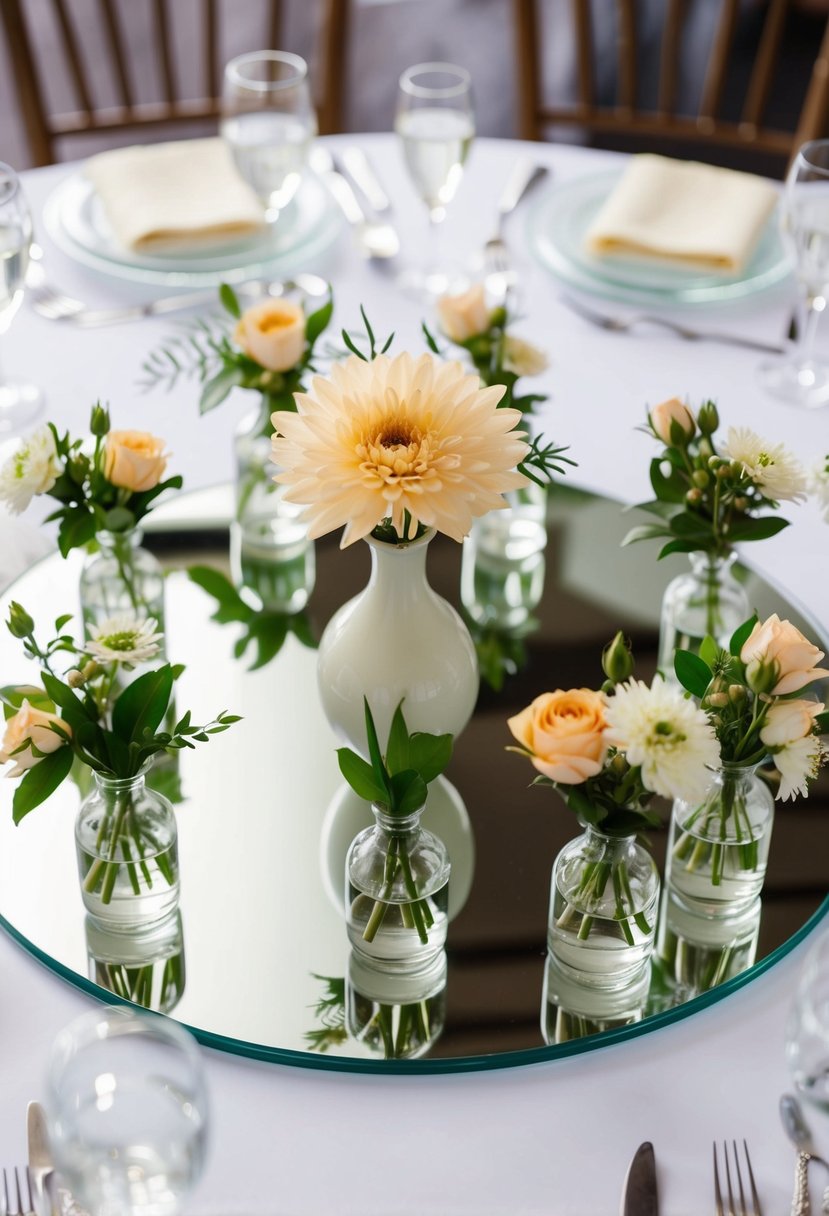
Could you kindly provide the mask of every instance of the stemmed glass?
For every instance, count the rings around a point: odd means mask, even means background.
[[[807,957],[787,1027],[786,1054],[789,1067],[796,1090],[803,1098],[829,1116],[829,932],[820,940]]]
[[[258,51],[236,57],[226,65],[223,84],[221,134],[230,149],[238,171],[263,201],[268,221],[273,222],[294,196],[299,186],[310,144],[317,132],[316,116],[310,97],[305,60],[295,54],[279,51]]]
[[[763,364],[760,369],[761,384],[772,394],[796,405],[814,407],[829,403],[829,365],[813,357],[814,340],[820,317],[826,307],[829,294],[829,140],[814,140],[802,145],[788,173],[781,203],[781,231],[794,256],[799,290],[797,341],[790,355]]]
[[[176,1216],[182,1200],[202,1171],[206,1141],[207,1101],[198,1049],[193,1039],[177,1024],[157,1015],[120,1008],[103,1007],[87,1013],[60,1032],[54,1044],[48,1073],[47,1110],[50,1142],[59,1174],[75,1197],[94,1216]]]
[[[6,332],[22,301],[32,239],[32,221],[18,176],[10,166],[0,162],[0,335]],[[19,430],[34,419],[42,409],[42,396],[39,389],[32,384],[8,383],[0,382],[0,433]]]
[[[457,272],[440,264],[438,254],[438,234],[449,204],[455,195],[463,175],[463,169],[475,132],[470,73],[466,69],[452,64],[435,62],[411,66],[400,76],[395,129],[401,140],[406,165],[414,186],[428,208],[433,265],[406,273],[402,286],[417,289],[423,296],[435,298],[450,291],[461,290],[466,284],[457,280]]]

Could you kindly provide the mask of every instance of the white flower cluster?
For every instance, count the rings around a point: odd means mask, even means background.
[[[60,470],[53,433],[47,425],[33,432],[6,461],[0,469],[0,501],[5,502],[12,514],[20,514],[26,509],[34,496],[48,492],[54,485]]]

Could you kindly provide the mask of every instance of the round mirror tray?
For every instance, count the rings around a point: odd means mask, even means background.
[[[688,566],[680,557],[659,562],[650,542],[622,549],[619,541],[637,520],[617,504],[568,487],[555,487],[547,511],[547,544],[529,579],[537,607],[522,606],[527,580],[508,588],[502,571],[476,571],[478,601],[505,596],[508,617],[471,624],[484,678],[473,719],[457,740],[448,772],[431,789],[423,823],[446,841],[452,864],[446,961],[420,983],[366,978],[348,948],[343,911],[344,858],[352,837],[371,821],[370,810],[343,783],[335,754],[339,743],[323,714],[317,693],[315,644],[334,609],[365,587],[370,567],[366,544],[339,551],[337,535],[316,543],[316,584],[305,611],[290,617],[259,613],[257,628],[212,620],[218,603],[186,573],[195,564],[229,572],[227,489],[185,495],[156,513],[144,540],[166,567],[166,653],[185,668],[177,686],[176,701],[203,722],[225,709],[244,720],[203,746],[156,765],[155,779],[177,807],[182,894],[177,912],[143,932],[111,933],[84,918],[72,829],[80,798],[79,782],[69,779],[15,828],[10,809],[15,782],[0,782],[0,922],[14,938],[63,978],[105,1000],[131,1000],[174,1016],[209,1046],[301,1066],[372,1071],[454,1071],[525,1064],[602,1046],[693,1012],[751,979],[800,938],[826,909],[829,827],[827,777],[815,782],[808,799],[778,805],[759,923],[743,927],[735,940],[711,942],[679,924],[642,991],[597,996],[569,984],[547,958],[546,934],[551,865],[559,849],[581,829],[552,790],[531,786],[531,766],[504,749],[512,741],[505,721],[545,690],[601,686],[601,649],[620,627],[632,639],[638,676],[649,680],[655,668],[659,607],[667,581]],[[46,638],[57,615],[78,611],[80,556],[50,556],[22,576],[0,600],[3,621],[12,599],[23,603]],[[437,536],[430,546],[427,577],[435,590],[460,607],[462,547]],[[828,650],[815,625],[750,572],[740,569],[752,607],[762,616],[777,610]],[[1,629],[2,684],[34,680],[19,643]],[[666,826],[651,835],[654,857],[663,867]]]

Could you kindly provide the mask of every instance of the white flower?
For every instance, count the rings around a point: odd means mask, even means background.
[[[761,741],[772,749],[779,747],[784,747],[813,733],[816,716],[824,711],[825,706],[821,702],[799,698],[792,700],[781,700],[769,707],[765,722],[760,732]]]
[[[774,763],[781,777],[777,798],[783,801],[806,795],[809,780],[815,778],[821,765],[827,757],[827,748],[816,736],[812,735],[793,741],[773,754]]]
[[[47,425],[35,431],[24,441],[0,469],[0,501],[4,501],[13,514],[19,514],[27,508],[33,496],[48,492],[54,485],[60,471],[53,433]]]
[[[782,444],[769,444],[748,428],[732,428],[728,431],[728,439],[722,450],[722,454],[741,464],[746,475],[750,478],[765,497],[775,501],[803,501],[806,496],[806,475],[800,463]]]
[[[827,523],[829,523],[829,454],[820,463],[813,468],[810,474],[808,488],[810,493],[815,497]]]
[[[85,652],[105,662],[117,662],[131,666],[146,662],[158,655],[163,633],[156,632],[157,620],[151,617],[140,618],[130,614],[121,614],[104,620],[93,629],[93,639],[86,644]]]
[[[531,376],[541,374],[548,366],[548,360],[544,352],[525,340],[512,336],[506,336],[503,345],[503,367],[505,371],[510,372],[518,376]]]
[[[648,789],[669,798],[681,798],[691,802],[701,799],[710,783],[710,768],[719,766],[720,759],[719,746],[707,715],[677,689],[658,678],[650,688],[644,682],[632,679],[616,688],[609,700],[606,716],[609,728],[606,736],[607,742],[624,752],[630,765],[641,767],[642,780]]]

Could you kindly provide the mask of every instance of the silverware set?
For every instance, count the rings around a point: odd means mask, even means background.
[[[0,1213],[4,1216],[36,1216],[29,1170],[24,1167],[15,1167],[2,1170],[2,1193],[0,1193]]]

